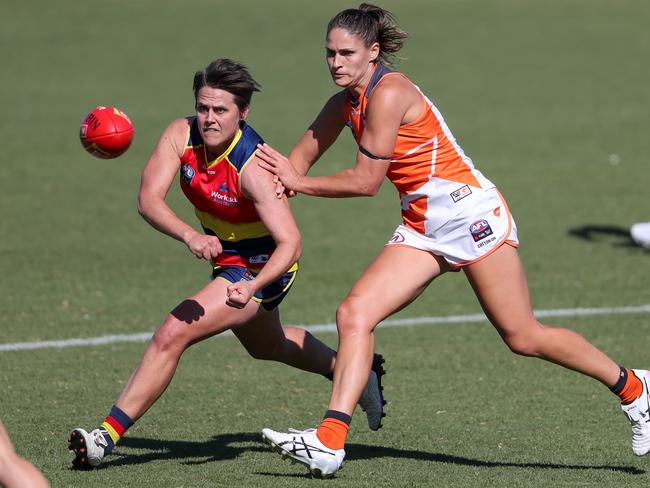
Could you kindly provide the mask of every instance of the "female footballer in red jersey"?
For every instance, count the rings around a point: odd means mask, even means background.
[[[345,455],[344,446],[352,414],[371,368],[374,344],[373,331],[379,322],[416,299],[433,280],[447,271],[464,271],[485,313],[508,347],[517,354],[542,358],[596,379],[618,394],[633,430],[632,447],[637,456],[650,451],[650,415],[647,384],[650,372],[623,368],[575,332],[538,323],[532,311],[527,283],[519,257],[516,227],[505,200],[460,148],[438,110],[409,78],[388,68],[392,55],[400,50],[406,37],[387,10],[363,3],[359,8],[342,11],[329,22],[326,39],[326,59],[334,84],[344,89],[332,96],[286,159],[267,144],[260,145],[261,166],[274,174],[281,184],[277,190],[323,197],[373,196],[386,176],[396,187],[401,198],[402,222],[386,245],[357,281],[336,312],[339,340],[337,363],[329,407],[318,430],[283,433],[264,428],[263,435],[271,443],[318,475],[330,476],[338,470]],[[354,167],[330,176],[310,177],[305,174],[348,125],[359,147]]]
[[[139,365],[132,374],[112,410],[101,425],[89,433],[79,428],[71,432],[69,448],[75,452],[74,466],[93,467],[101,463],[129,427],[151,407],[171,382],[182,353],[193,344],[230,329],[254,358],[279,361],[303,370],[332,377],[336,353],[301,328],[282,327],[277,307],[293,283],[301,250],[301,238],[286,198],[276,199],[272,175],[258,166],[255,152],[262,139],[246,122],[252,95],[259,87],[244,66],[228,59],[218,59],[194,75],[195,116],[174,120],[163,133],[143,172],[138,203],[139,212],[154,228],[185,244],[192,254],[211,263],[213,270],[213,281],[174,308],[153,336]],[[377,357],[361,403],[368,416],[369,427],[376,431],[380,426],[383,407],[380,379],[382,373],[381,356]],[[193,205],[205,233],[200,233],[178,217],[164,200],[178,174],[183,192]]]

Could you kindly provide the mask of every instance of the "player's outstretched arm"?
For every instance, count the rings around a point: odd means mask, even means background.
[[[286,189],[314,196],[340,198],[338,197],[372,196],[378,192],[388,169],[395,145],[399,129],[405,114],[411,107],[413,100],[409,97],[400,97],[401,85],[387,80],[373,92],[366,114],[366,123],[354,167],[329,176],[311,177],[301,174],[287,165],[287,159],[271,149],[262,148],[258,153],[262,161],[261,166],[276,176]],[[295,148],[310,148],[309,134],[313,127],[317,131],[327,131],[319,122],[322,113]],[[312,143],[313,154],[321,155],[317,150],[318,146]]]
[[[222,250],[221,245],[217,237],[200,233],[177,216],[168,205],[165,200],[168,192],[179,170],[188,127],[187,119],[178,119],[171,123],[163,133],[160,138],[157,145],[143,170],[138,198],[138,211],[154,228],[184,243],[196,257],[208,260],[217,256]]]

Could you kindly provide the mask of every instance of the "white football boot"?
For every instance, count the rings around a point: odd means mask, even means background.
[[[646,249],[650,249],[650,222],[643,223],[638,223],[633,225],[630,229],[630,234],[633,241],[638,245]]]
[[[344,449],[333,450],[323,445],[316,435],[316,429],[309,429],[302,431],[290,429],[288,433],[277,432],[265,427],[262,432],[263,439],[285,458],[289,458],[308,467],[311,474],[318,478],[331,478],[341,468],[345,455]]]
[[[386,404],[383,394],[383,388],[381,384],[381,378],[385,373],[383,366],[384,360],[383,356],[376,354],[374,356],[372,369],[369,378],[368,382],[362,393],[358,403],[361,408],[366,414],[369,428],[374,431],[382,427],[381,420],[385,415],[383,408]]]
[[[69,444],[68,449],[73,451],[75,455],[73,462],[73,467],[80,469],[91,469],[101,464],[105,455],[105,450],[108,445],[103,433],[99,428],[95,429],[89,433],[79,427],[72,431],[68,440]]]
[[[632,451],[638,456],[642,456],[650,452],[650,401],[648,385],[650,382],[650,371],[642,370],[632,370],[636,376],[640,379],[643,385],[643,390],[640,396],[635,400],[628,404],[621,404],[621,408],[631,424],[632,430]]]

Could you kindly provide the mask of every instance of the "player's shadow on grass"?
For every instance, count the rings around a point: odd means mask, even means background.
[[[416,450],[398,449],[358,444],[346,444],[346,456],[350,459],[370,459],[383,457],[402,458],[475,467],[492,468],[521,468],[571,470],[600,470],[620,472],[639,475],[647,472],[632,466],[600,465],[585,465],[534,462],[487,461],[440,453],[434,453]]]
[[[148,463],[154,461],[184,459],[183,464],[191,465],[235,459],[245,452],[257,452],[270,451],[262,442],[260,433],[246,432],[248,433],[234,433],[218,435],[207,441],[184,441],[162,440],[132,437],[124,437],[112,456],[108,458],[103,466],[107,467]],[[131,449],[148,451],[143,453],[130,453]]]
[[[102,467],[106,468],[149,463],[153,461],[180,460],[187,465],[202,464],[235,459],[244,453],[255,452],[265,452],[281,461],[279,456],[263,443],[260,433],[252,432],[220,434],[207,441],[174,441],[129,437],[124,438],[113,456],[109,457]],[[347,458],[353,461],[389,457],[484,468],[510,468],[570,470],[598,470],[619,472],[636,475],[645,474],[645,471],[632,466],[544,463],[534,463],[499,461],[486,461],[447,454],[350,443],[346,445]],[[280,477],[308,477],[308,474],[294,474],[263,472],[256,472],[257,475]],[[132,450],[146,451],[139,453],[128,452]]]
[[[568,234],[574,237],[591,242],[602,242],[605,240],[613,242],[610,244],[614,247],[638,247],[631,238],[629,228],[623,228],[616,226],[608,225],[589,224],[568,230]]]

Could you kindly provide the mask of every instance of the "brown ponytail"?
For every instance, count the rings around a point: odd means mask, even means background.
[[[346,9],[338,14],[328,22],[327,35],[333,28],[341,28],[357,36],[363,40],[366,47],[370,47],[376,41],[380,47],[379,61],[386,65],[392,65],[396,53],[401,49],[408,34],[400,29],[394,17],[390,12],[379,7],[368,3],[362,3],[358,9]]]

